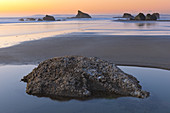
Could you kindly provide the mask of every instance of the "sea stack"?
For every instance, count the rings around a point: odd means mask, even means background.
[[[26,18],[26,21],[35,21],[37,19],[33,18]]]
[[[156,16],[152,14],[151,16],[151,14],[147,14],[146,16],[146,20],[151,20],[149,21],[156,20],[157,20],[157,17]]]
[[[133,17],[132,15],[128,13],[124,13],[123,15],[123,19],[124,18],[134,19],[134,15]]]
[[[22,18],[20,19],[18,20],[20,21],[24,21],[24,19]]]
[[[144,14],[143,13],[139,13],[135,18],[135,20],[146,20],[146,18]]]
[[[47,15],[42,19],[45,21],[55,21],[55,18],[53,16]]]
[[[160,14],[158,13],[153,13],[152,15],[156,16],[157,19],[160,19]]]
[[[92,18],[90,15],[79,10],[78,9],[78,14],[74,17],[77,18]]]
[[[40,18],[38,18],[37,21],[44,21]]]
[[[149,96],[148,92],[142,90],[138,80],[134,77],[131,75],[125,73],[121,70],[114,64],[110,62],[94,57],[72,56],[67,56],[63,57],[58,57],[50,59],[47,60],[39,64],[40,65],[36,68],[30,73],[27,76],[23,77],[22,81],[27,82],[27,85],[26,92],[31,95],[49,97],[54,99],[60,97],[68,97],[72,99],[81,98],[91,97],[95,97],[97,95],[110,95],[131,96],[141,98],[145,98]]]

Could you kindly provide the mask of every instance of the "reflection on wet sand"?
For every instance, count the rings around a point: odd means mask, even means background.
[[[157,24],[155,23],[135,23],[136,26],[142,27],[147,26],[145,27],[155,26]]]

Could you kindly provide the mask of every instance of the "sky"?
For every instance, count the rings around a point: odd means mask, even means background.
[[[91,14],[117,14],[125,12],[133,13],[144,12],[155,12],[166,13],[170,13],[170,0],[0,0],[0,15],[20,15],[39,14],[74,14],[78,11],[76,10],[81,10],[85,12],[87,12]]]

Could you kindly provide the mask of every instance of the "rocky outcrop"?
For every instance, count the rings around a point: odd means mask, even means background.
[[[115,21],[127,21],[131,20],[140,21],[156,21],[156,20],[160,19],[160,14],[158,13],[154,13],[151,15],[152,14],[147,14],[146,16],[142,13],[140,13],[135,17],[128,13],[124,13],[123,17],[113,17],[116,18],[121,18],[119,19]],[[122,19],[123,18],[128,18],[126,20]],[[158,20],[161,21],[166,21],[164,20]]]
[[[156,16],[157,19],[160,19],[160,14],[158,13],[153,13],[152,15]]]
[[[90,15],[79,10],[78,9],[78,14],[74,17],[77,18],[92,18]]]
[[[40,18],[39,17],[37,21],[44,21]]]
[[[147,14],[146,16],[146,20],[152,20],[152,15],[151,14]]]
[[[97,95],[111,95],[130,96],[142,98],[145,98],[149,96],[149,93],[145,91],[141,90],[141,86],[139,85],[139,81],[134,77],[131,75],[127,74],[122,71],[114,64],[104,60],[94,57],[72,56],[67,56],[65,57],[58,57],[50,59],[47,60],[39,64],[40,65],[36,68],[30,73],[22,79],[22,81],[27,82],[27,86],[26,91],[29,94],[39,96],[46,96],[54,99],[55,98],[60,97],[79,98],[94,97]]]
[[[159,19],[155,16],[157,15],[152,14],[151,17],[152,15],[152,20],[156,20]]]
[[[146,20],[146,18],[144,14],[143,13],[139,13],[135,18],[135,20]]]
[[[26,18],[26,21],[35,21],[37,19],[33,18]]]
[[[22,18],[20,19],[18,20],[20,21],[24,21],[24,19]]]
[[[55,18],[53,16],[47,15],[42,19],[45,21],[55,21]]]
[[[128,13],[124,13],[123,15],[123,19],[124,18],[134,19],[134,15],[133,17],[132,15]]]
[[[146,16],[146,20],[157,20],[157,17],[156,16],[152,14],[151,16],[151,14],[147,14]]]

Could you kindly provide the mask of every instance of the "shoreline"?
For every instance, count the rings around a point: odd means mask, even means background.
[[[39,40],[24,42],[18,45],[13,46],[5,48],[0,48],[0,64],[4,65],[11,64],[21,65],[26,64],[39,64],[40,62],[53,57],[73,55],[87,56],[91,56],[98,57],[110,61],[119,66],[128,66],[147,67],[163,69],[170,70],[170,54],[168,48],[170,48],[170,40],[169,36],[127,36],[121,35],[123,36],[117,35],[116,36],[110,35],[83,35],[78,35],[74,34],[69,34],[65,35],[46,38]]]

